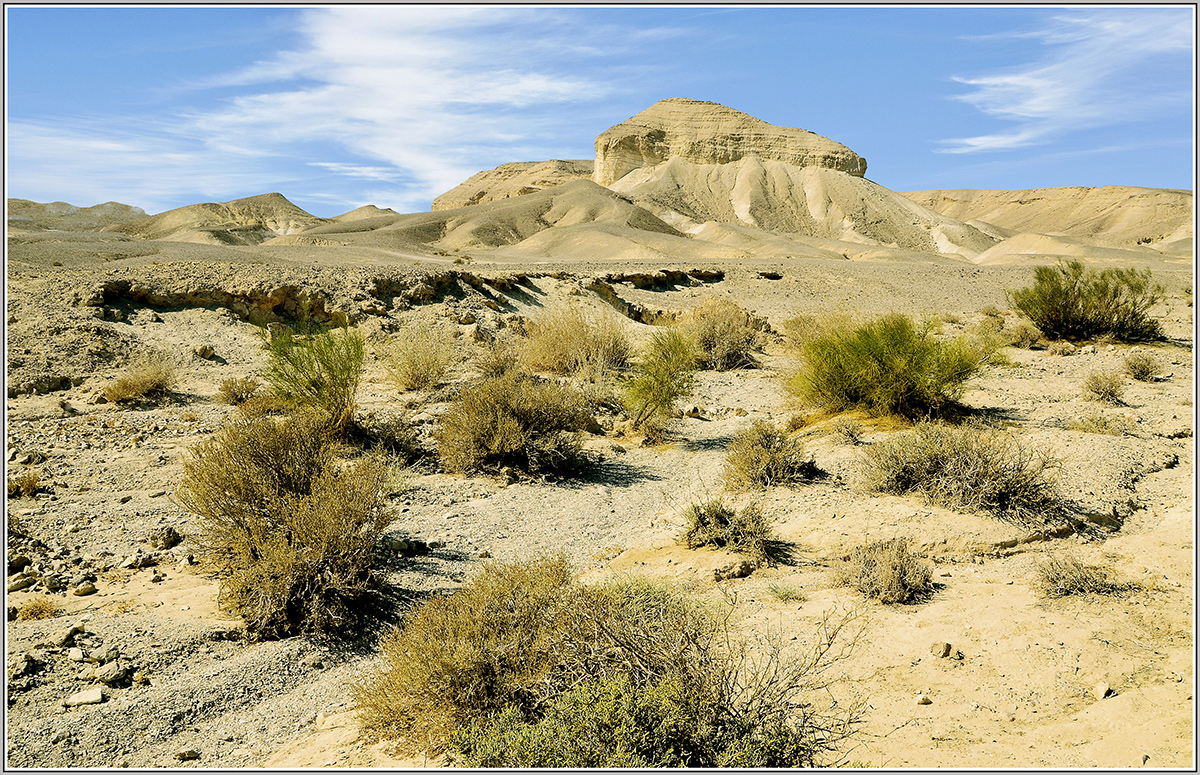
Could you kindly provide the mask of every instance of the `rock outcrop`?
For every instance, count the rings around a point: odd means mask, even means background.
[[[750,156],[783,162],[797,167],[818,166],[862,177],[867,167],[866,160],[841,144],[803,129],[776,126],[716,103],[669,97],[602,133],[595,141],[596,157],[593,178],[600,185],[611,185],[635,169],[655,166],[673,158],[680,158],[698,164],[727,164]]]
[[[186,206],[127,223],[106,227],[105,231],[114,231],[142,239],[233,245],[257,245],[272,237],[300,232],[329,221],[309,214],[278,193],[270,193],[221,203],[205,203]]]
[[[588,179],[592,177],[594,163],[590,160],[550,160],[546,161],[507,163],[479,173],[433,200],[431,210],[436,211],[453,209],[534,193],[578,179]]]

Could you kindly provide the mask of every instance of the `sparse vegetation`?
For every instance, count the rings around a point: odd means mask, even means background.
[[[346,427],[357,407],[356,396],[364,361],[364,341],[360,333],[347,327],[323,330],[303,325],[301,334],[286,326],[281,325],[265,335],[264,342],[269,358],[265,376],[277,399],[292,407],[318,409],[327,415],[330,426],[340,432]]]
[[[1129,428],[1129,422],[1124,418],[1112,418],[1099,413],[1096,413],[1075,418],[1067,424],[1067,429],[1085,432],[1119,436],[1125,434]]]
[[[598,382],[611,372],[624,368],[632,355],[632,348],[623,330],[613,318],[587,312],[580,305],[566,304],[549,309],[528,323],[529,334],[522,351],[522,358],[532,369],[556,374],[576,376]]]
[[[396,457],[403,463],[408,463],[420,457],[424,453],[417,432],[405,418],[395,415],[380,416],[374,413],[361,413],[354,416],[347,431],[347,437],[361,444],[366,449],[383,453]]]
[[[1107,566],[1086,564],[1073,554],[1051,555],[1038,564],[1034,584],[1035,589],[1045,597],[1060,597],[1083,594],[1119,595],[1140,589],[1141,585],[1133,581],[1119,580],[1114,569]]]
[[[27,621],[53,618],[61,613],[62,609],[52,598],[43,595],[34,598],[21,605],[17,613],[17,620]]]
[[[1065,340],[1059,340],[1051,343],[1047,348],[1048,354],[1055,356],[1068,356],[1074,354],[1076,350],[1076,346]]]
[[[119,376],[103,390],[103,395],[106,400],[115,403],[120,403],[145,399],[150,400],[160,398],[168,392],[176,383],[176,370],[164,354],[155,352],[136,354]]]
[[[1123,405],[1124,381],[1119,372],[1092,371],[1084,380],[1083,387],[1085,397],[1113,405]]]
[[[681,542],[689,548],[711,547],[727,549],[745,554],[759,563],[773,563],[788,559],[787,545],[776,537],[769,521],[757,503],[751,503],[738,512],[719,498],[713,498],[701,503],[693,503],[684,512],[687,527],[680,538]]]
[[[744,489],[792,483],[815,477],[819,471],[814,462],[804,456],[803,443],[790,437],[765,420],[757,420],[748,428],[738,433],[730,443],[724,461],[724,477],[726,485],[733,489]]]
[[[236,406],[242,416],[247,417],[282,416],[288,412],[290,406],[272,393],[256,393]]]
[[[223,607],[243,619],[252,638],[275,638],[305,631],[342,632],[356,620],[362,599],[374,582],[369,568],[377,539],[390,520],[383,501],[387,468],[379,458],[367,457],[346,465],[336,465],[327,418],[315,412],[300,412],[281,421],[268,417],[238,420],[224,427],[212,439],[193,446],[177,496],[181,505],[202,519],[201,552],[222,578],[219,599]]]
[[[863,443],[862,437],[864,430],[862,424],[855,420],[849,418],[841,417],[834,421],[832,428],[832,434],[840,443],[855,446]]]
[[[931,324],[918,326],[907,316],[892,314],[856,327],[836,326],[805,342],[802,347],[804,366],[789,382],[789,388],[803,399],[835,411],[860,408],[877,415],[898,414],[907,417],[920,417],[939,412],[960,399],[965,381],[976,375],[995,352],[995,346],[962,338],[944,342],[935,338]]]
[[[1163,286],[1152,283],[1151,271],[1112,268],[1099,271],[1084,268],[1080,261],[1066,261],[1053,267],[1045,266],[1034,268],[1034,286],[1008,292],[1010,303],[1033,321],[1047,338],[1077,341],[1106,336],[1125,342],[1159,339],[1163,336],[1161,323],[1150,317],[1149,310],[1165,296]]]
[[[696,343],[699,362],[707,369],[722,371],[751,367],[757,364],[754,353],[762,349],[760,326],[752,314],[728,300],[710,297],[705,299],[695,308],[689,311],[679,325],[680,329]]]
[[[402,327],[390,340],[388,350],[382,359],[397,389],[403,391],[433,388],[442,382],[455,360],[455,342],[451,333],[447,330],[430,325],[414,325]]]
[[[986,511],[999,516],[1028,516],[1049,514],[1059,508],[1051,473],[1059,464],[1047,454],[1027,450],[1009,434],[974,423],[956,427],[923,421],[907,431],[897,433],[866,448],[859,462],[859,469],[867,489],[895,494],[920,493],[929,502],[951,508]]]
[[[768,587],[768,592],[776,599],[782,602],[804,602],[808,599],[806,594],[802,588],[794,585],[777,582],[772,582]]]
[[[507,336],[497,336],[486,344],[482,351],[474,360],[474,365],[481,375],[486,378],[501,377],[517,368],[520,358],[519,352],[511,337]]]
[[[39,472],[32,468],[27,468],[14,476],[7,479],[7,496],[11,498],[21,496],[30,497],[41,491],[41,478]]]
[[[690,394],[695,381],[696,355],[691,342],[677,331],[669,329],[655,332],[625,384],[625,403],[636,429],[652,420],[663,423],[673,416],[676,401]]]
[[[911,548],[909,539],[902,537],[872,542],[855,548],[836,576],[837,584],[854,588],[870,599],[876,599],[885,604],[910,602],[932,592],[932,570]]]
[[[821,622],[807,650],[794,650],[775,640],[751,648],[730,630],[728,612],[706,607],[673,588],[637,579],[590,587],[573,580],[563,558],[540,558],[508,565],[489,562],[475,578],[452,595],[426,602],[383,647],[385,665],[353,687],[365,727],[410,749],[442,750],[447,744],[459,763],[470,767],[791,766],[815,764],[850,735],[862,709],[849,701],[833,708],[802,703],[833,684],[830,667],[847,653],[846,620]]]
[[[1031,349],[1043,338],[1042,333],[1037,327],[1026,321],[1021,321],[1012,329],[1005,330],[1006,337],[1012,346],[1024,349]]]
[[[1148,382],[1153,381],[1155,377],[1162,373],[1162,365],[1154,355],[1143,351],[1135,351],[1128,354],[1124,360],[1124,369],[1126,374],[1138,381]]]
[[[489,379],[462,391],[442,420],[435,434],[439,455],[446,469],[458,473],[500,469],[509,466],[530,472],[567,474],[575,471],[583,462],[578,432],[586,426],[591,416],[587,401],[577,390],[565,385],[517,373],[511,373],[503,377]]]
[[[240,406],[255,396],[261,384],[258,380],[252,377],[226,379],[220,386],[218,396],[222,402],[233,406]]]

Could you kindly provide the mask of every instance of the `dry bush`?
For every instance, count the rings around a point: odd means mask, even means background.
[[[227,379],[220,385],[218,396],[223,403],[235,406],[240,406],[254,397],[261,384],[257,379],[249,377]]]
[[[696,343],[700,363],[709,369],[721,371],[752,367],[758,364],[753,354],[762,350],[763,343],[760,331],[762,324],[749,312],[728,300],[709,297],[687,313],[678,324],[679,328]]]
[[[1124,435],[1130,428],[1130,422],[1125,418],[1112,418],[1099,413],[1073,418],[1066,427],[1070,430],[1118,436]]]
[[[7,479],[7,496],[11,498],[20,496],[31,497],[41,490],[41,480],[39,472],[34,469],[30,468],[24,470],[15,476]]]
[[[1107,335],[1119,341],[1142,341],[1162,338],[1162,324],[1149,316],[1149,310],[1164,297],[1164,287],[1151,283],[1151,271],[1111,268],[1098,272],[1093,269],[1085,269],[1081,261],[1062,261],[1054,267],[1042,266],[1034,269],[1034,285],[1008,293],[1010,303],[1033,321],[1048,339],[1084,340]]]
[[[417,431],[404,417],[393,415],[383,417],[371,412],[355,414],[348,427],[346,434],[349,439],[361,445],[364,449],[381,452],[396,457],[403,463],[410,463],[424,454]]]
[[[899,494],[918,492],[929,502],[951,508],[986,511],[1001,516],[1009,515],[1021,517],[1047,514],[1059,510],[1052,473],[1059,463],[1046,454],[1028,451],[1009,434],[977,424],[956,427],[923,421],[912,428],[868,447],[859,461],[859,471],[868,490]]]
[[[1051,555],[1038,564],[1034,586],[1041,595],[1048,597],[1061,597],[1079,594],[1119,595],[1140,589],[1142,585],[1131,581],[1120,581],[1114,569],[1110,567],[1085,564],[1075,556],[1068,554],[1060,556]]]
[[[486,378],[501,377],[517,369],[520,359],[520,353],[512,337],[500,335],[488,342],[474,360],[474,365],[481,375]]]
[[[563,304],[549,309],[528,322],[528,336],[522,349],[522,358],[532,369],[562,375],[573,375],[596,381],[611,372],[624,368],[632,355],[631,345],[619,323],[610,316],[594,314],[575,304]]]
[[[806,593],[799,587],[779,582],[772,582],[768,587],[768,593],[776,599],[782,602],[804,602],[808,599]]]
[[[683,512],[687,526],[679,541],[689,548],[711,547],[724,548],[745,554],[760,564],[788,561],[790,554],[788,545],[776,537],[773,528],[757,503],[751,503],[738,512],[718,497],[701,503],[693,503]]]
[[[286,414],[289,410],[289,405],[280,399],[272,393],[256,393],[236,406],[242,416],[252,418],[268,416],[280,416]]]
[[[988,304],[980,309],[980,313],[985,316],[995,318],[1001,318],[1004,316],[1004,312],[999,309],[995,304]]]
[[[62,612],[61,607],[51,598],[47,596],[38,596],[25,603],[18,609],[17,620],[26,621],[53,618]]]
[[[677,331],[668,329],[655,332],[636,363],[624,385],[625,405],[633,421],[634,427],[646,429],[647,423],[652,427],[662,427],[673,416],[676,401],[690,394],[695,382],[696,352],[690,340]]]
[[[439,455],[446,470],[458,473],[500,469],[509,465],[529,472],[572,473],[583,463],[579,433],[592,418],[587,401],[578,391],[566,385],[511,372],[504,377],[489,379],[463,390],[442,418],[435,435]]]
[[[431,325],[412,324],[401,327],[397,333],[390,338],[388,348],[383,358],[385,366],[397,389],[403,391],[434,388],[441,383],[456,359],[456,343],[450,331]]]
[[[848,653],[847,620],[823,620],[806,648],[789,648],[790,643],[773,638],[752,648],[731,629],[728,610],[707,607],[669,586],[635,579],[588,587],[572,579],[563,558],[541,558],[507,565],[492,563],[454,594],[425,603],[383,647],[383,666],[353,687],[365,728],[398,742],[401,748],[438,751],[448,744],[460,764],[471,767],[780,766],[811,764],[848,738],[862,712],[860,703],[816,705],[802,702],[828,692],[835,679],[829,668]]]
[[[1021,321],[1012,329],[1006,329],[1004,333],[1009,342],[1012,346],[1024,349],[1031,349],[1043,339],[1041,331],[1037,327],[1026,321]]]
[[[862,437],[864,432],[864,428],[862,424],[855,420],[843,417],[838,419],[833,423],[831,431],[836,440],[843,444],[855,446],[859,445],[863,443]]]
[[[961,396],[966,381],[977,374],[987,362],[995,358],[997,347],[993,341],[963,338],[942,342],[934,336],[932,323],[917,326],[907,315],[891,314],[859,326],[831,325],[824,332],[803,344],[804,367],[788,383],[788,388],[805,400],[833,411],[860,408],[877,415],[896,414],[907,417],[923,417],[955,404]]]
[[[296,329],[282,325],[263,335],[269,360],[264,376],[279,400],[294,408],[313,408],[325,413],[332,428],[342,431],[356,410],[356,394],[362,372],[364,356],[364,341],[360,332],[346,328],[325,330],[300,323]]]
[[[1078,347],[1065,340],[1058,340],[1050,344],[1047,348],[1048,354],[1055,356],[1068,356],[1074,354]]]
[[[792,483],[810,479],[818,475],[819,470],[813,461],[805,456],[802,442],[787,435],[765,420],[756,420],[750,427],[738,433],[730,443],[724,461],[724,482],[732,489],[745,489]]]
[[[888,604],[908,602],[926,595],[932,591],[932,569],[911,550],[909,539],[902,537],[872,542],[855,548],[845,564],[836,574],[836,583],[854,588],[869,598]]]
[[[1124,360],[1124,370],[1129,376],[1138,381],[1149,382],[1162,372],[1162,366],[1158,359],[1148,352],[1136,351],[1128,354]]]
[[[1087,375],[1083,383],[1084,394],[1087,398],[1118,406],[1123,404],[1124,386],[1124,381],[1119,372],[1111,372],[1093,371]]]
[[[335,461],[327,419],[317,412],[304,412],[279,420],[270,417],[236,420],[193,448],[177,496],[181,505],[201,518],[201,552],[221,576],[220,599],[222,606],[243,619],[252,638],[284,637],[302,631],[342,632],[356,621],[363,596],[374,581],[369,569],[376,541],[389,520],[384,497],[387,470],[380,458],[368,457],[340,467]]]
[[[104,388],[103,395],[106,400],[115,403],[145,399],[154,399],[162,397],[176,384],[176,374],[174,368],[165,355],[154,352],[137,354],[116,379]]]

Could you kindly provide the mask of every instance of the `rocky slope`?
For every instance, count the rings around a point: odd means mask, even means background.
[[[145,211],[140,208],[115,202],[110,202],[88,207],[79,207],[63,202],[39,203],[23,199],[9,198],[7,202],[7,222],[9,230],[26,231],[60,230],[77,231],[89,231],[116,224],[139,220],[146,217]]]
[[[205,244],[256,245],[276,235],[296,233],[327,221],[307,213],[278,193],[270,193],[221,203],[205,203],[186,206],[128,223],[111,226],[108,230],[147,240],[181,241]]]
[[[591,179],[593,172],[593,162],[589,160],[552,160],[537,162],[519,162],[503,164],[496,168],[478,173],[456,187],[434,199],[432,205],[434,211],[452,209],[533,193],[578,179]]]

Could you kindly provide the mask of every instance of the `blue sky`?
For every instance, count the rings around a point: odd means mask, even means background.
[[[801,127],[844,143],[869,161],[867,177],[893,190],[1123,185],[1193,188],[1194,22],[1191,7],[675,7],[411,6],[6,8],[6,184],[9,197],[87,205],[114,200],[156,212],[202,201],[222,201],[277,190],[311,213],[329,217],[368,203],[407,212],[428,209],[431,199],[478,171],[511,161],[592,158],[594,136],[668,96],[715,101],[775,124]]]

